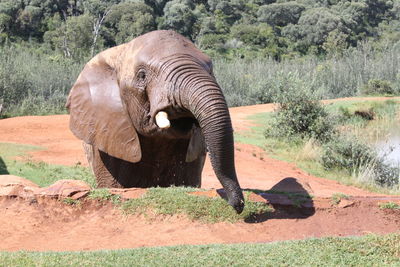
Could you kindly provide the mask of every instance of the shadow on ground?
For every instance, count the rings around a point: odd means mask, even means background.
[[[6,174],[10,174],[9,173],[7,169],[7,167],[3,159],[0,157],[0,175]]]
[[[264,199],[266,203],[269,203],[275,211],[252,215],[245,219],[245,223],[261,223],[271,219],[305,219],[315,214],[315,207],[310,192],[305,189],[302,184],[300,184],[296,178],[288,177],[280,181],[268,190],[250,189],[245,189],[244,192],[249,191],[255,193]],[[221,197],[226,199],[226,195],[223,189],[216,190]]]

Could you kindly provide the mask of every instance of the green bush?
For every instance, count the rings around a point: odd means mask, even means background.
[[[360,168],[360,165],[375,161],[377,156],[374,150],[373,150],[367,145],[352,137],[344,136],[336,136],[332,140],[323,145],[323,151],[321,159],[323,166],[327,169],[332,169],[336,168],[343,169],[347,169],[351,173],[352,170]]]
[[[348,171],[349,175],[354,175],[359,177],[363,175],[368,177],[363,177],[364,182],[373,183],[383,187],[393,187],[399,184],[399,169],[386,164],[383,157],[380,157],[374,149],[354,137],[337,135],[322,146],[321,164],[327,169],[342,169]]]
[[[391,94],[390,95],[397,93],[395,89],[394,89],[389,81],[376,79],[370,79],[367,84],[362,87],[362,94],[373,95]]]
[[[334,125],[326,110],[311,91],[309,86],[299,80],[295,81],[287,80],[287,88],[281,88],[281,93],[276,96],[274,101],[278,103],[278,110],[274,113],[272,122],[266,132],[266,136],[282,137],[290,139],[295,138],[308,138],[312,137],[318,140],[325,141],[330,139],[334,131]]]

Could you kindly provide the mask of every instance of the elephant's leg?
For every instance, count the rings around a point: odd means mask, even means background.
[[[92,168],[91,169],[93,173],[93,165],[94,155],[93,146],[84,142],[82,142],[82,144],[84,151],[86,157],[90,168]]]
[[[95,146],[92,146],[92,164],[91,166],[97,182],[97,187],[102,188],[118,188],[123,187],[117,180],[115,176],[115,169],[118,174],[119,164],[110,164],[112,161],[112,157],[103,152],[99,151]]]
[[[197,187],[201,187],[201,176],[205,161],[206,155],[204,154],[205,155],[200,155],[195,161],[188,163],[185,172],[186,181],[185,182],[185,186]]]

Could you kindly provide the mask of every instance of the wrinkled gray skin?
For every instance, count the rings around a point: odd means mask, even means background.
[[[66,105],[71,114],[70,125],[72,132],[86,144],[88,158],[100,187],[143,187],[180,185],[200,187],[201,175],[207,146],[213,168],[227,195],[229,204],[239,213],[243,210],[244,204],[243,195],[235,173],[233,132],[229,113],[225,99],[213,75],[211,60],[184,37],[172,31],[154,31],[136,38],[130,42],[104,51],[87,63],[71,91]],[[155,116],[160,111],[167,112],[172,127],[162,129],[156,125]]]

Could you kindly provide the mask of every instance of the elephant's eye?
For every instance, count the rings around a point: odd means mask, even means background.
[[[140,69],[137,73],[136,78],[136,85],[139,90],[144,91],[145,87],[146,87],[147,75],[145,70],[144,69]]]
[[[145,70],[141,69],[143,70],[139,70],[137,74],[137,78],[139,82],[144,82],[146,78],[146,74]]]

